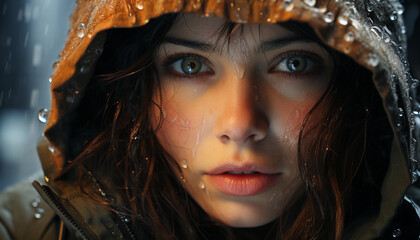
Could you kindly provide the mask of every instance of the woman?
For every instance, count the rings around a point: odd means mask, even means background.
[[[74,14],[68,40],[52,79],[53,107],[40,149],[46,182],[33,184],[43,200],[34,201],[35,221],[21,208],[10,206],[10,202],[21,201],[29,195],[22,186],[3,195],[2,206],[5,210],[2,230],[5,237],[45,239],[54,238],[109,239],[116,238],[127,239],[366,239],[398,237],[408,239],[418,236],[415,196],[417,172],[415,126],[417,104],[413,98],[416,83],[407,72],[400,4],[396,2],[278,1],[131,1],[100,2],[79,1]],[[30,221],[30,231],[17,231],[17,227]],[[399,217],[413,215],[410,221],[402,222]]]

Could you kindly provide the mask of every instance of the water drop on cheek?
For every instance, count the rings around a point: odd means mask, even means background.
[[[188,163],[186,159],[183,159],[181,162],[181,167],[185,169],[189,168],[188,167]]]
[[[199,188],[203,190],[205,189],[205,185],[203,181],[200,181],[199,184]]]
[[[300,112],[301,111],[297,110],[296,109],[295,114],[296,119],[299,119],[300,117]]]

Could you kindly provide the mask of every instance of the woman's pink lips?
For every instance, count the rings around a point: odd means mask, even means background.
[[[276,182],[281,173],[278,172],[269,167],[259,166],[260,165],[249,164],[238,166],[228,164],[219,167],[206,174],[210,183],[216,187],[220,191],[228,195],[239,196],[253,196],[266,191]]]
[[[233,173],[225,172],[225,173],[213,175],[207,175],[209,182],[215,186],[218,190],[228,195],[239,196],[253,196],[261,193],[267,190],[276,182],[276,178],[280,175],[280,173],[276,174],[248,173],[239,173],[241,174]]]

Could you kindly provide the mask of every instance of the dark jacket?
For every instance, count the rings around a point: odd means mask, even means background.
[[[238,22],[259,23],[269,23],[292,20],[308,23],[325,43],[335,49],[346,54],[364,67],[372,71],[373,80],[381,97],[394,134],[389,165],[382,187],[382,199],[379,214],[362,226],[357,226],[354,231],[345,233],[343,239],[420,239],[420,200],[417,141],[419,130],[415,123],[420,121],[418,104],[415,99],[418,81],[411,78],[406,57],[406,40],[404,34],[405,30],[401,15],[403,11],[402,5],[396,0],[373,0],[359,1],[337,0],[269,0],[255,1],[187,0],[183,1],[161,0],[128,1],[124,0],[78,0],[75,11],[71,19],[71,26],[66,45],[60,56],[60,60],[55,66],[52,84],[52,109],[49,116],[44,138],[39,145],[39,153],[45,176],[42,181],[37,180],[33,184],[39,195],[25,183],[9,189],[0,196],[0,239],[70,239],[74,237],[81,239],[129,239],[133,238],[127,219],[104,207],[81,193],[72,174],[67,174],[65,178],[54,179],[66,165],[66,161],[73,143],[69,137],[72,130],[69,121],[80,103],[85,88],[93,74],[97,60],[101,57],[103,47],[107,40],[105,32],[111,28],[130,28],[144,25],[151,19],[170,12],[193,12],[206,16],[214,15]],[[89,187],[103,194],[103,188],[88,171]]]

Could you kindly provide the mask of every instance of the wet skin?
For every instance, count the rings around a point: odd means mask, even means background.
[[[292,197],[302,193],[303,185],[299,172],[297,158],[297,139],[302,122],[306,114],[316,103],[327,88],[332,76],[332,59],[322,47],[277,24],[244,24],[232,33],[230,42],[226,41],[225,35],[218,41],[220,28],[225,24],[225,20],[216,17],[206,18],[190,14],[180,16],[169,32],[157,55],[157,66],[161,83],[161,95],[156,94],[155,100],[162,108],[162,117],[157,107],[153,108],[153,126],[157,126],[161,117],[163,118],[162,125],[157,134],[159,142],[167,152],[179,165],[182,172],[174,168],[185,188],[195,201],[211,216],[232,227],[257,227],[270,222],[279,217]],[[318,116],[311,117],[312,123],[316,122]]]

